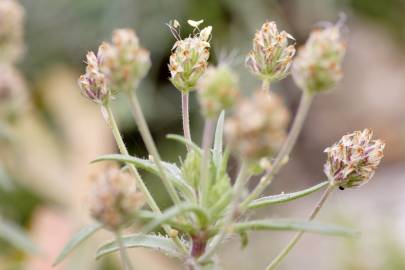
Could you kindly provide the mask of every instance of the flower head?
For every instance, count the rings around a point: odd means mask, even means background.
[[[114,167],[109,169],[97,176],[95,184],[90,194],[89,202],[90,204],[90,211],[92,216],[110,229],[117,229],[119,226],[124,225],[135,211],[143,206],[144,202],[144,197],[142,193],[136,191],[136,188],[133,180],[129,174],[121,171],[120,169]]]
[[[256,32],[253,42],[253,47],[246,59],[246,65],[249,70],[263,80],[273,81],[282,79],[287,76],[295,51],[294,45],[289,45],[288,39],[294,39],[291,35],[284,31],[280,32],[278,30],[275,22],[267,22],[262,25],[260,30]]]
[[[144,78],[149,70],[151,63],[149,53],[146,49],[140,47],[138,38],[133,30],[129,29],[118,29],[113,32],[112,43],[103,43],[99,49],[102,55],[101,62],[101,70],[106,76],[108,78],[109,86],[113,94],[114,94],[120,91],[131,91],[136,87],[140,80]]]
[[[233,116],[225,121],[225,135],[227,140],[231,147],[245,159],[249,161],[257,162],[262,158],[266,158],[272,155],[279,150],[286,137],[286,131],[289,121],[290,115],[281,98],[274,94],[270,94],[262,91],[257,91],[251,99],[244,99],[239,102],[235,108]]]
[[[81,90],[82,95],[88,99],[99,104],[103,104],[107,99],[109,95],[106,76],[100,69],[100,64],[102,57],[102,53],[100,49],[97,54],[97,56],[94,52],[90,52],[86,55],[87,61],[86,73],[80,76],[78,83]]]
[[[342,77],[341,66],[346,49],[345,43],[342,38],[341,33],[342,23],[337,23],[336,25],[330,26],[323,29],[313,31],[305,45],[300,49],[297,56],[294,61],[292,68],[292,74],[295,81],[301,89],[312,92],[319,92],[327,90],[334,86]]]
[[[177,89],[186,92],[194,88],[198,80],[205,71],[207,67],[208,63],[210,43],[212,28],[211,26],[206,27],[201,30],[197,27],[203,22],[201,21],[196,22],[189,20],[189,24],[194,27],[193,34],[182,40],[180,36],[179,23],[176,21],[168,26],[177,40],[173,47],[168,66],[171,74],[170,80]]]
[[[150,61],[149,52],[143,48],[139,46],[139,41],[134,31],[129,29],[118,29],[113,32],[112,43],[103,42],[98,49],[97,55],[93,52],[87,53],[87,62],[86,73],[79,78],[79,85],[84,96],[89,99],[97,103],[102,104],[106,102],[110,96],[116,95],[119,91],[130,91],[134,89],[141,79],[145,76],[151,65]]]
[[[385,147],[385,143],[381,140],[372,140],[372,132],[369,128],[362,131],[356,131],[350,134],[343,136],[340,141],[330,147],[326,148],[324,152],[328,155],[326,163],[324,166],[324,171],[331,183],[335,185],[338,185],[343,188],[349,188],[362,185],[368,182],[373,176],[383,156],[383,151]]]
[[[0,3],[0,62],[9,62],[13,63],[20,58],[24,50],[23,37],[24,10],[22,6],[17,1],[13,0],[2,0]]]
[[[226,65],[224,64],[217,67],[209,67],[205,73],[201,77],[198,81],[196,88],[197,88],[199,101],[205,116],[209,118],[217,116],[221,111],[232,106],[236,100],[239,94],[238,83],[238,79],[235,73]]]

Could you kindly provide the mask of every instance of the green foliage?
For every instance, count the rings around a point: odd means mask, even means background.
[[[1,218],[0,219],[0,239],[7,241],[9,243],[18,249],[27,253],[34,254],[38,254],[39,251],[36,245],[31,241],[27,235],[19,225]]]
[[[276,195],[268,196],[257,199],[251,202],[248,207],[252,209],[269,206],[269,205],[287,202],[304,197],[313,193],[328,185],[329,184],[328,180],[307,189],[292,193],[284,193]]]
[[[183,177],[194,189],[197,189],[199,185],[200,181],[200,176],[201,176],[200,172],[201,160],[201,154],[195,151],[196,150],[192,150],[188,152],[186,157],[183,163],[181,168]]]
[[[266,220],[256,220],[238,223],[234,224],[232,228],[235,232],[258,231],[266,231],[270,230],[281,231],[301,231],[322,234],[330,235],[334,236],[355,237],[359,235],[359,233],[352,229],[340,226],[328,224],[324,224],[316,222],[310,221],[291,220],[285,219],[268,219]]]
[[[124,236],[122,240],[125,248],[140,248],[138,247],[147,248],[153,250],[158,251],[171,257],[180,258],[182,257],[182,255],[177,248],[171,239],[167,237],[155,235],[136,234]],[[109,254],[113,252],[118,251],[119,247],[116,241],[112,241],[102,245],[96,252],[96,258],[98,259],[105,255]]]

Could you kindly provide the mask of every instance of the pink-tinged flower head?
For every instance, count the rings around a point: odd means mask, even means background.
[[[292,62],[292,59],[295,53],[295,45],[289,44],[289,40],[295,40],[292,36],[285,31],[279,32],[275,22],[267,22],[262,25],[260,30],[256,32],[253,41],[253,47],[246,59],[246,66],[253,74],[264,80],[270,81],[280,80],[287,76]]]
[[[99,104],[103,104],[107,99],[109,94],[107,86],[107,79],[104,73],[101,72],[100,67],[101,52],[99,51],[97,55],[93,52],[89,52],[86,56],[87,61],[86,73],[80,76],[78,83],[81,90],[82,95],[88,99],[94,102]]]
[[[341,34],[342,23],[337,24],[320,30],[314,30],[311,34],[306,43],[299,51],[297,56],[294,61],[292,68],[292,74],[295,81],[302,90],[308,91],[313,93],[327,90],[334,86],[342,77],[341,66],[346,49],[346,45]]]
[[[125,224],[137,210],[143,206],[144,202],[144,197],[142,193],[136,191],[136,188],[133,180],[130,174],[122,172],[120,169],[113,167],[101,173],[96,177],[94,185],[89,197],[90,211],[92,217],[99,221],[110,229],[116,229]]]
[[[340,141],[330,147],[326,148],[324,152],[328,155],[327,160],[324,166],[324,172],[333,185],[337,185],[344,188],[348,188],[360,186],[368,182],[373,176],[383,156],[383,151],[385,147],[385,143],[381,140],[372,140],[372,132],[369,128],[362,131],[356,131],[350,134],[343,136]]]
[[[248,99],[243,99],[235,106],[233,115],[225,121],[225,134],[227,141],[233,150],[241,156],[245,160],[253,162],[257,162],[261,159],[270,157],[276,153],[281,147],[287,135],[286,131],[289,123],[290,116],[289,112],[281,98],[275,94],[271,94],[261,91],[256,91],[254,96]]]

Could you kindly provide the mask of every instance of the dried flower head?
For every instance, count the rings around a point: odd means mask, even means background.
[[[385,147],[385,143],[381,140],[372,140],[372,132],[369,128],[362,131],[356,131],[350,134],[343,136],[340,141],[330,147],[326,148],[324,152],[328,155],[326,163],[324,167],[324,171],[331,183],[340,187],[345,188],[357,187],[366,183],[372,178],[383,156],[383,151]]]
[[[100,69],[100,64],[102,56],[101,50],[99,50],[96,56],[94,52],[90,52],[86,55],[87,61],[86,73],[80,76],[78,83],[81,90],[82,95],[88,99],[99,104],[105,103],[108,98],[109,94],[107,83],[107,79],[104,73]]]
[[[2,0],[0,3],[0,62],[14,62],[18,60],[21,56],[24,51],[23,34],[23,30],[24,16],[25,12],[21,4],[14,0]]]
[[[11,65],[0,64],[0,115],[6,117],[12,115],[21,108],[23,104],[27,97],[26,85],[23,78],[19,72]]]
[[[282,79],[287,76],[295,51],[294,45],[289,45],[288,39],[295,40],[291,35],[284,31],[280,32],[278,30],[275,22],[265,22],[262,26],[260,30],[256,32],[253,41],[253,47],[246,59],[246,65],[249,70],[263,80],[267,80],[269,82]]]
[[[239,94],[238,83],[238,76],[233,72],[229,66],[224,64],[217,67],[209,67],[197,82],[198,98],[204,114],[206,117],[211,118],[217,116],[221,111],[230,107],[234,104]]]
[[[121,171],[120,169],[113,167],[98,175],[90,195],[90,211],[92,216],[110,229],[116,229],[120,226],[124,225],[135,211],[143,206],[144,202],[144,197],[142,193],[136,191],[136,188],[133,180],[129,174]]]
[[[105,74],[108,79],[109,87],[114,94],[120,91],[131,91],[136,87],[140,80],[144,78],[149,70],[151,65],[149,51],[139,46],[138,38],[133,30],[129,29],[118,29],[113,32],[112,44],[104,43],[100,46],[99,51],[101,51],[101,71]]]
[[[210,43],[212,28],[210,25],[201,30],[197,27],[204,21],[198,21],[198,22],[189,20],[189,24],[195,28],[191,36],[181,40],[180,31],[180,27],[179,22],[175,21],[169,25],[170,29],[177,40],[173,47],[168,66],[171,74],[170,80],[177,89],[184,92],[194,89],[198,80],[205,71],[207,67],[208,63]]]
[[[321,30],[316,30],[312,32],[307,42],[299,51],[297,56],[294,61],[292,68],[293,77],[298,86],[302,89],[311,92],[319,92],[327,90],[334,86],[342,77],[341,66],[344,55],[346,50],[346,46],[341,34],[342,23],[340,22],[335,25],[327,27]]]
[[[286,131],[290,117],[289,111],[285,106],[281,98],[271,92],[271,94],[261,91],[257,91],[252,98],[241,100],[234,110],[234,115],[230,118],[226,120],[225,127],[225,135],[227,140],[231,147],[245,159],[249,161],[257,162],[262,158],[269,157],[279,150],[286,137]]]

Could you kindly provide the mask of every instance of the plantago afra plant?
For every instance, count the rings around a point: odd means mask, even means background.
[[[115,30],[111,43],[103,43],[96,54],[92,52],[88,53],[86,73],[79,78],[79,85],[83,96],[97,104],[117,143],[120,153],[98,157],[94,162],[108,161],[123,165],[100,173],[91,196],[90,211],[96,222],[81,230],[66,246],[56,260],[58,264],[78,245],[100,229],[105,229],[113,232],[114,238],[96,251],[96,258],[120,251],[123,269],[132,269],[131,261],[125,249],[141,247],[156,250],[181,261],[186,269],[221,269],[217,252],[224,239],[233,235],[240,235],[243,243],[247,244],[248,232],[258,230],[285,230],[298,232],[285,249],[267,266],[267,270],[276,269],[305,232],[344,236],[355,236],[357,231],[341,226],[317,223],[313,221],[333,190],[358,187],[371,179],[383,156],[384,144],[381,140],[372,140],[372,130],[357,131],[344,137],[337,143],[325,150],[327,157],[324,168],[325,181],[303,190],[292,193],[264,196],[263,192],[272,182],[282,167],[288,163],[290,153],[296,142],[313,99],[317,94],[333,87],[342,76],[341,65],[345,51],[345,43],[341,34],[342,23],[315,30],[294,60],[295,49],[294,38],[285,31],[279,32],[275,22],[265,22],[253,39],[253,49],[246,57],[246,65],[249,71],[262,81],[263,88],[253,91],[252,97],[242,97],[239,91],[238,77],[229,65],[222,63],[214,67],[208,64],[212,27],[200,27],[204,21],[187,21],[193,29],[191,36],[182,39],[180,33],[180,23],[175,20],[168,24],[176,40],[172,50],[169,66],[171,82],[182,94],[182,104],[184,136],[168,134],[168,138],[183,143],[187,150],[179,165],[163,161],[151,136],[139,103],[137,94],[139,83],[146,74],[151,64],[148,51],[144,49],[133,31],[128,29]],[[147,160],[129,154],[119,131],[111,105],[114,95],[126,94],[134,118],[150,156]],[[256,209],[290,201],[309,195],[324,188],[325,192],[306,220],[286,219],[250,219],[250,212]],[[281,97],[270,91],[270,85],[289,75],[292,66],[294,80],[302,91],[302,96],[297,113],[288,131],[291,116]],[[195,88],[205,122],[201,146],[191,139],[188,115],[188,95]],[[169,195],[173,205],[167,209],[161,209],[145,184],[138,170],[143,170],[158,176]],[[234,180],[228,173],[230,154],[239,162],[239,171]],[[260,181],[251,191],[247,191],[247,184],[252,176],[261,175]],[[123,229],[135,224],[139,229],[135,234],[123,235]],[[162,234],[153,233],[161,228]]]

